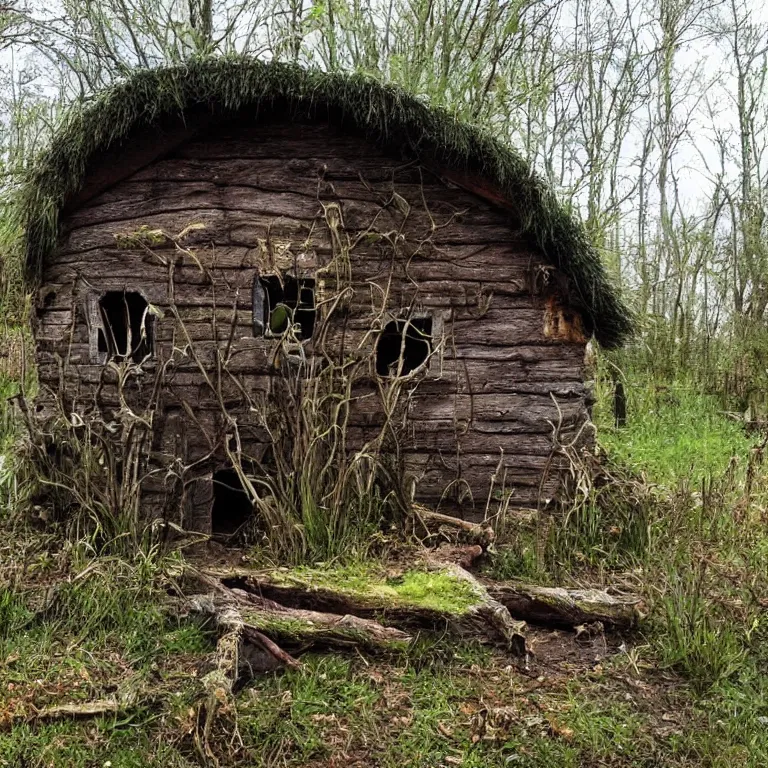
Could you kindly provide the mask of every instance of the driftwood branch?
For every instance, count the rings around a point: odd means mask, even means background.
[[[211,732],[220,708],[232,699],[235,686],[242,672],[263,671],[284,665],[294,667],[300,666],[299,662],[253,627],[246,625],[237,607],[232,600],[224,600],[214,595],[197,595],[189,597],[186,604],[187,609],[213,619],[220,633],[216,651],[216,667],[201,680],[208,694],[201,709],[204,714],[202,726],[195,731],[195,741],[198,751],[204,760],[219,764],[210,745]]]
[[[495,540],[495,534],[492,527],[464,520],[431,510],[421,505],[413,505],[412,510],[414,516],[428,533],[432,534],[447,530],[454,532],[457,538],[472,544],[478,544],[484,549]]]
[[[52,705],[37,709],[33,707],[31,712],[23,712],[13,716],[11,720],[24,719],[30,722],[88,718],[106,715],[121,715],[130,711],[139,703],[140,695],[140,687],[136,685],[136,680],[131,680],[124,683],[114,694],[109,697],[84,701],[76,701]],[[141,697],[142,702],[150,701],[155,697],[143,691]]]
[[[75,702],[45,707],[31,714],[28,719],[33,720],[53,720],[71,718],[75,719],[91,717],[96,717],[107,714],[119,714],[131,706],[127,703],[122,703],[116,698],[108,698],[82,702]]]

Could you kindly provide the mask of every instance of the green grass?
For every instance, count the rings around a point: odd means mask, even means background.
[[[562,662],[524,673],[500,652],[433,634],[420,634],[410,646],[379,657],[356,651],[303,654],[301,669],[259,675],[218,708],[206,746],[222,766],[396,766],[481,768],[567,766],[761,768],[768,763],[768,620],[760,601],[768,592],[768,468],[736,423],[720,413],[715,399],[675,384],[665,388],[635,383],[630,390],[630,423],[623,430],[606,424],[607,394],[598,388],[599,439],[610,460],[603,482],[557,520],[520,524],[507,532],[487,566],[498,577],[557,583],[565,581],[619,583],[644,593],[648,617],[637,635],[625,638],[626,652],[594,647]],[[154,548],[126,560],[95,555],[86,541],[62,549],[61,541],[26,533],[17,525],[0,563],[0,767],[67,768],[158,766],[201,768],[215,764],[201,741],[208,703],[201,679],[212,669],[215,639],[210,628],[168,610],[167,590],[179,568],[179,558]],[[461,613],[475,602],[471,587],[445,572],[408,569],[397,578],[384,562],[370,561],[272,570],[279,579],[350,592],[370,602]],[[37,722],[28,718],[37,709],[61,703],[86,702],[130,689],[142,692],[120,715],[72,721]]]
[[[0,642],[5,642],[17,634],[26,625],[32,620],[33,614],[26,606],[20,594],[6,587],[0,587]]]
[[[372,669],[359,661],[330,659],[326,655],[305,657],[305,670],[260,678],[243,697],[238,709],[240,725],[247,724],[245,757],[255,766],[335,765],[338,760],[364,760],[360,764],[386,767],[454,765],[469,766],[582,766],[586,765],[651,766],[726,765],[725,755],[737,756],[748,766],[760,766],[768,741],[759,725],[765,703],[761,690],[721,687],[712,692],[717,699],[692,706],[668,699],[645,700],[642,687],[634,689],[612,683],[611,674],[625,672],[619,668],[563,685],[546,686],[536,694],[510,696],[499,658],[485,658],[482,666],[471,667],[460,653],[459,658],[417,668],[407,664]],[[694,732],[684,727],[695,724]]]
[[[613,459],[634,471],[646,473],[651,481],[672,489],[682,481],[696,485],[706,476],[723,474],[733,457],[744,459],[755,442],[746,435],[741,424],[726,415],[715,396],[702,393],[695,384],[684,379],[658,385],[646,381],[642,375],[629,373],[625,386],[627,397],[627,426],[618,429],[613,426],[609,382],[600,382],[595,417],[599,427],[599,440]]]
[[[141,722],[120,724],[111,719],[103,718],[94,721],[88,728],[79,723],[70,721],[39,726],[21,725],[6,733],[0,732],[0,766],[10,768],[92,768],[107,766],[111,768],[190,768],[199,764],[191,761],[172,746],[156,740],[156,736],[151,729],[141,727]]]

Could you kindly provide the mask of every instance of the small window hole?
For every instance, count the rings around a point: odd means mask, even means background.
[[[263,319],[265,332],[273,336],[282,336],[292,329],[300,340],[310,339],[314,331],[316,314],[315,293],[315,280],[307,278],[298,279],[292,276],[269,276],[258,279],[264,295],[263,308],[264,315]]]
[[[213,499],[211,511],[211,534],[228,537],[233,535],[251,518],[253,511],[253,505],[250,498],[243,485],[237,472],[233,469],[222,469],[213,474]]]
[[[414,318],[409,320],[394,320],[388,323],[379,337],[376,348],[376,370],[378,375],[392,377],[407,375],[421,366],[427,361],[432,350],[432,318]]]
[[[99,302],[99,308],[104,329],[99,329],[97,344],[99,353],[107,353],[107,359],[124,360],[129,358],[138,363],[153,353],[153,318],[149,311],[149,304],[139,292],[111,291],[103,295]]]

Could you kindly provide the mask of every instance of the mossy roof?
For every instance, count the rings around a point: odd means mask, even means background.
[[[476,126],[461,121],[394,86],[383,84],[365,76],[311,71],[287,64],[267,64],[243,57],[196,60],[179,67],[138,71],[128,79],[70,110],[22,190],[19,209],[25,233],[27,275],[35,282],[57,241],[59,216],[64,204],[81,190],[99,154],[118,146],[130,134],[176,116],[202,110],[217,113],[247,110],[257,117],[279,109],[291,114],[334,122],[362,134],[378,144],[415,159],[429,159],[430,164],[482,178],[512,208],[528,236],[540,247],[548,261],[568,276],[570,303],[582,312],[589,328],[604,347],[617,347],[632,331],[632,317],[612,284],[596,250],[584,230],[518,153]]]

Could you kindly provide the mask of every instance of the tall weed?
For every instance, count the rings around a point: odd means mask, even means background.
[[[743,632],[735,623],[720,615],[717,607],[704,593],[706,565],[694,566],[690,564],[686,568],[668,573],[668,588],[661,600],[663,623],[658,634],[657,643],[662,663],[675,668],[684,673],[700,691],[706,690],[717,683],[730,678],[743,667],[746,657],[746,652]]]

